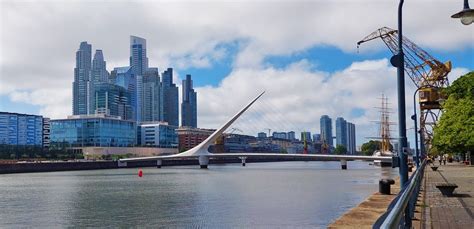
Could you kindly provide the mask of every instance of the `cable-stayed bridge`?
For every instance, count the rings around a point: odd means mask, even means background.
[[[200,168],[207,168],[209,163],[209,158],[232,157],[238,158],[242,160],[242,165],[245,165],[245,160],[250,157],[286,158],[317,159],[326,160],[341,161],[341,169],[347,169],[347,161],[357,160],[372,161],[391,162],[393,158],[382,156],[372,156],[350,155],[339,155],[317,154],[300,154],[278,153],[213,153],[209,152],[209,147],[215,143],[218,138],[222,136],[227,129],[243,114],[260,98],[262,97],[265,92],[262,92],[249,103],[233,116],[219,128],[215,131],[205,140],[193,148],[181,153],[170,155],[157,156],[133,158],[121,159],[118,161],[119,165],[124,165],[128,162],[141,161],[156,161],[158,167],[161,167],[163,160],[180,159],[197,159],[199,162]]]

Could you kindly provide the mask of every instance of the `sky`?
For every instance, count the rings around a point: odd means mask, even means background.
[[[195,88],[198,93],[198,127],[217,128],[261,91],[267,91],[253,110],[233,126],[248,132],[263,131],[267,128],[277,131],[308,131],[319,133],[319,117],[326,114],[333,118],[342,117],[356,125],[357,146],[367,141],[367,137],[377,135],[377,124],[372,122],[380,117],[377,111],[382,93],[389,97],[393,121],[397,120],[397,100],[396,69],[389,64],[391,54],[380,39],[365,43],[358,49],[355,43],[380,27],[396,28],[398,1],[387,0],[273,1],[42,1],[2,0],[0,4],[0,111],[38,114],[53,118],[64,118],[72,113],[72,85],[75,63],[75,54],[81,41],[87,41],[95,49],[103,50],[108,70],[129,64],[129,35],[135,35],[147,39],[147,52],[150,67],[157,67],[162,71],[172,66],[178,86],[186,74],[192,74]],[[462,9],[462,0],[420,0],[404,2],[404,35],[441,61],[452,61],[453,69],[449,76],[451,82],[460,76],[474,69],[474,25],[466,26],[449,16]],[[409,118],[413,112],[413,93],[416,88],[408,77],[406,83],[407,124],[409,141],[413,141],[412,124]],[[395,125],[392,134],[397,136]]]

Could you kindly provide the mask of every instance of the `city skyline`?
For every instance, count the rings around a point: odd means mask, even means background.
[[[345,3],[361,20],[356,27],[348,20],[336,20],[346,13],[341,7],[333,7],[332,3],[308,3],[302,4],[276,3],[268,9],[265,3],[253,3],[251,8],[247,3],[209,3],[193,4],[183,7],[178,4],[151,2],[113,4],[111,11],[108,4],[96,2],[94,9],[84,10],[87,5],[76,2],[67,5],[59,3],[46,3],[42,6],[28,7],[30,3],[2,3],[2,15],[9,15],[1,21],[2,33],[2,50],[0,94],[0,110],[5,111],[43,115],[47,117],[62,118],[71,113],[72,100],[71,71],[74,66],[74,58],[71,54],[75,52],[80,41],[86,40],[103,50],[108,67],[126,66],[130,63],[128,46],[130,33],[148,39],[147,50],[150,66],[172,66],[175,70],[173,76],[179,91],[186,73],[193,75],[194,90],[199,93],[198,106],[199,126],[213,129],[256,92],[250,88],[265,88],[268,92],[263,99],[267,102],[279,100],[278,109],[288,111],[287,117],[299,127],[315,133],[319,130],[319,117],[325,113],[333,117],[345,117],[357,124],[357,146],[367,137],[375,135],[377,127],[369,121],[377,119],[378,113],[371,108],[378,104],[377,97],[382,92],[395,99],[395,70],[388,61],[391,55],[380,41],[363,47],[357,52],[355,43],[370,32],[382,26],[396,27],[394,3],[387,2],[373,3],[373,8],[362,7],[361,3]],[[424,48],[441,61],[452,60],[454,68],[450,76],[451,81],[474,67],[472,33],[457,21],[448,17],[458,10],[458,5],[450,2],[439,1],[435,4],[410,3],[406,5],[405,35]],[[134,12],[139,23],[132,24],[111,13],[125,9]],[[415,87],[407,80],[407,115],[413,114],[410,99]],[[314,23],[328,17],[338,22],[338,26]],[[431,16],[422,17],[415,12],[423,7]],[[45,6],[50,9],[47,17],[41,17]],[[37,31],[39,35],[32,39],[28,31]],[[82,18],[94,18],[94,26]],[[48,32],[49,26],[60,32]],[[43,18],[26,23],[29,18]],[[284,15],[278,19],[271,15]],[[381,20],[368,20],[377,16]],[[213,106],[203,101],[213,101]],[[407,128],[413,126],[408,120]],[[409,131],[408,138],[414,137]]]

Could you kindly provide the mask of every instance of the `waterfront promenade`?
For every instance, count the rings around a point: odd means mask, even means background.
[[[421,224],[422,228],[444,229],[457,228],[473,228],[474,224],[474,166],[463,165],[455,162],[439,166],[439,163],[434,163],[439,167],[437,171],[433,171],[428,166],[425,171],[424,194],[424,201],[423,205],[425,208]],[[444,197],[436,187],[437,183],[455,183],[458,187],[454,192],[453,197]]]

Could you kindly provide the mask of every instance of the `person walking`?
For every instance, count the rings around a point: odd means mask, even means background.
[[[446,165],[446,159],[447,161],[446,155],[443,155],[442,160],[443,160],[443,164]]]
[[[439,165],[442,165],[442,158],[439,154],[437,157],[437,158],[439,162]]]

